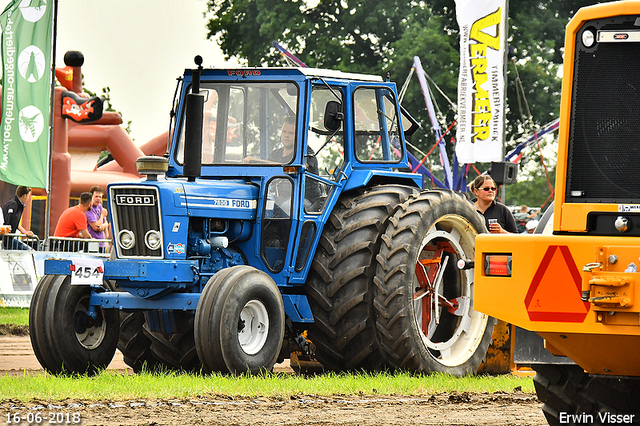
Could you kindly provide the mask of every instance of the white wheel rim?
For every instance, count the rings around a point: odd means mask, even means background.
[[[269,328],[269,324],[268,311],[262,302],[258,300],[251,300],[245,304],[241,312],[238,330],[238,337],[240,345],[244,352],[250,355],[256,355],[263,347],[267,340]]]
[[[82,333],[75,331],[76,337],[78,341],[85,349],[92,350],[100,346],[104,339],[106,332],[106,322],[103,318],[100,325],[98,326],[87,327]],[[85,307],[84,302],[88,302],[88,297],[80,300],[76,307],[75,311],[76,315],[79,312],[86,316],[88,311],[86,305]]]
[[[437,361],[446,366],[457,366],[467,361],[472,356],[482,339],[489,317],[474,310],[472,301],[473,287],[473,269],[460,271],[461,288],[458,296],[460,307],[455,315],[459,318],[455,330],[447,340],[434,342],[433,338],[437,326],[436,322],[440,317],[444,308],[437,303],[433,305],[428,317],[428,333],[423,332],[423,316],[424,312],[422,299],[414,300],[413,306],[415,324],[422,338],[423,342],[434,356]],[[458,258],[473,258],[476,232],[466,219],[460,216],[448,215],[439,219],[438,223],[445,231],[436,229],[435,224],[424,237],[419,253],[419,259],[422,259],[424,248],[436,239],[447,242],[448,246],[452,248]],[[433,296],[436,301],[439,296],[443,299],[444,283],[440,282],[433,282],[436,296]],[[449,262],[448,268],[457,266]],[[419,286],[417,277],[415,288]]]

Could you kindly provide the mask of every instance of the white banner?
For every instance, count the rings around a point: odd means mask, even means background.
[[[29,307],[31,296],[38,282],[36,274],[34,259],[31,250],[10,250],[2,249],[0,252],[0,307],[4,306],[17,307]]]
[[[502,148],[504,136],[505,99],[504,66],[507,16],[506,0],[456,0],[456,13],[460,31],[460,70],[458,88],[458,109],[456,153],[459,163],[502,161]]]

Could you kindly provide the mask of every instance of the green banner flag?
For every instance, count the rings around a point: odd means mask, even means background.
[[[51,95],[53,0],[13,0],[0,16],[2,65],[2,113],[0,151],[0,180],[14,184],[39,188],[47,188],[47,176],[50,132],[49,127]]]

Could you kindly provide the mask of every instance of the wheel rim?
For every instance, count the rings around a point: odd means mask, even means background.
[[[242,350],[249,355],[254,355],[260,351],[267,340],[269,328],[269,321],[267,309],[261,301],[257,300],[251,300],[245,304],[241,312],[238,327],[238,337]]]
[[[482,340],[488,317],[473,310],[472,296],[473,288],[473,270],[457,270],[456,263],[459,258],[472,259],[474,255],[474,243],[477,233],[468,221],[460,216],[448,215],[442,217],[429,230],[423,239],[417,256],[413,303],[415,324],[427,349],[436,360],[445,366],[455,366],[463,363],[471,357]]]
[[[81,298],[76,306],[74,315],[75,321],[75,332],[77,340],[85,349],[91,350],[100,346],[104,339],[106,334],[106,321],[103,320],[100,309],[97,313],[98,315],[98,319],[93,319],[87,315],[89,303],[89,296]]]

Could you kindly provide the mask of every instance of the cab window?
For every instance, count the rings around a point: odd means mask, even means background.
[[[403,156],[403,148],[401,144],[398,116],[394,94],[390,89],[377,87],[360,87],[354,91],[354,119],[355,153],[359,162],[376,162],[395,163],[400,161]]]
[[[327,129],[324,124],[324,116],[328,102],[336,102],[343,103],[342,91],[337,87],[330,89],[324,85],[318,85],[313,88],[311,96],[310,117],[307,133],[307,141],[308,145],[307,156],[314,157],[306,162],[312,166],[308,168],[305,178],[305,212],[309,214],[321,214],[332,191],[335,186],[314,178],[316,176],[332,181],[336,181],[344,165],[344,125],[334,131]]]
[[[200,93],[205,96],[205,104],[203,130],[202,159],[203,165],[234,165],[253,166],[267,161],[277,164],[285,164],[291,162],[292,158],[280,158],[274,161],[273,153],[283,147],[282,130],[287,120],[296,123],[298,98],[298,86],[290,82],[258,82],[241,84],[235,83],[201,83]],[[185,118],[183,113],[182,123],[175,160],[182,165],[184,161]],[[297,142],[294,137],[293,144]],[[249,161],[253,159],[260,161]]]

